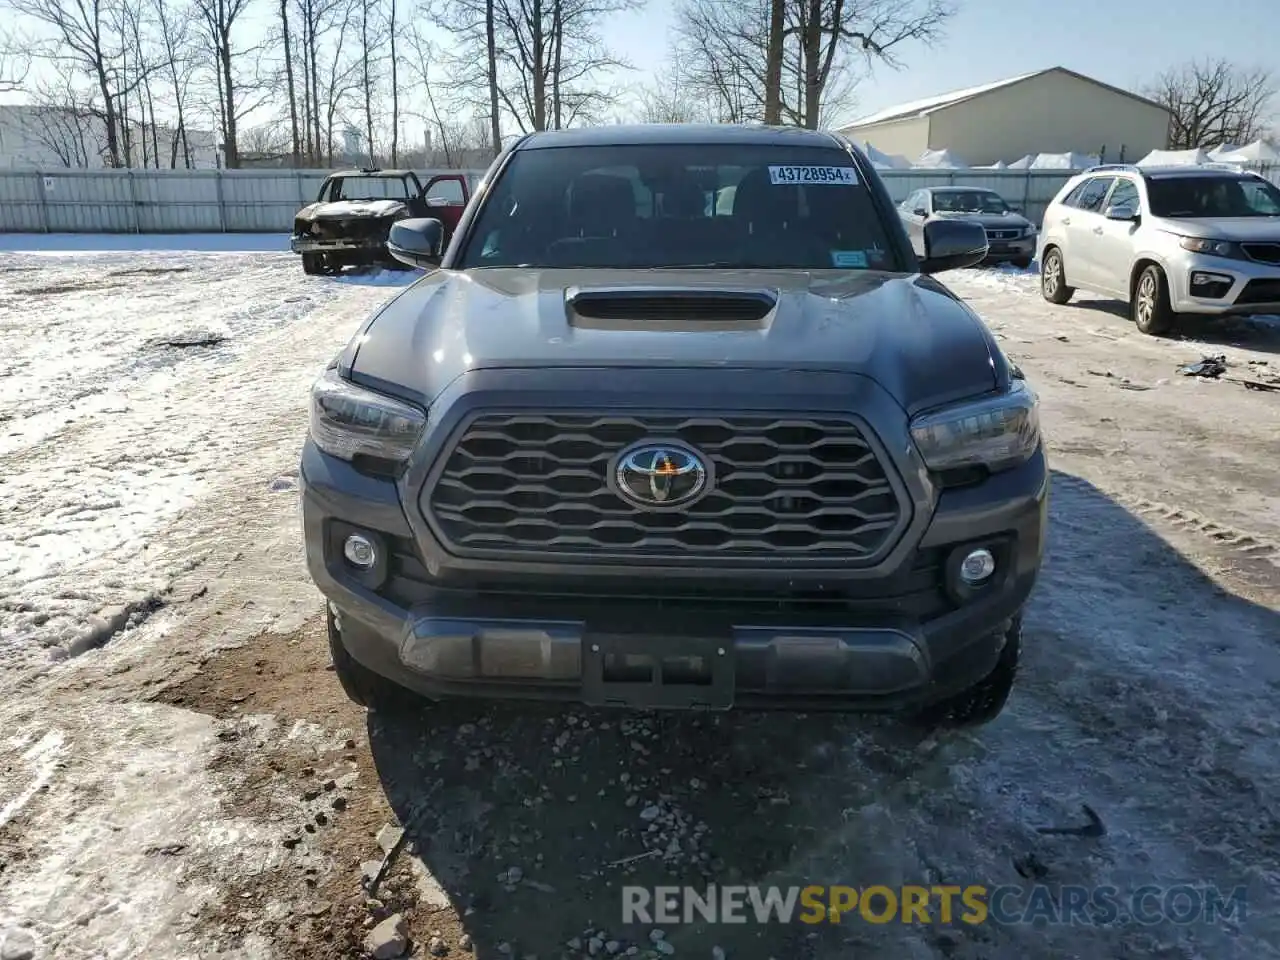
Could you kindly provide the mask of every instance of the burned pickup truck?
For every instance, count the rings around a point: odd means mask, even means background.
[[[449,235],[457,224],[471,194],[467,180],[462,173],[434,175],[423,185],[414,171],[369,169],[334,172],[325,179],[315,202],[301,209],[295,216],[290,249],[301,255],[303,268],[307,274],[333,274],[347,266],[382,265],[400,267],[400,263],[387,250],[386,243],[392,224],[402,219],[428,217],[439,220]]]

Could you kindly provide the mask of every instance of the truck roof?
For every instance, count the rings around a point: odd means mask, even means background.
[[[336,170],[329,173],[328,177],[355,178],[401,178],[413,174],[411,169],[360,169]]]
[[[632,125],[611,125],[536,132],[527,136],[516,145],[516,150],[551,148],[555,147],[678,144],[722,145],[727,144],[791,145],[809,145],[821,147],[844,146],[846,142],[829,132],[800,128],[757,125],[707,124],[636,124]]]

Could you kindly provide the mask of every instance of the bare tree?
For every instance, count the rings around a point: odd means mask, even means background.
[[[400,99],[397,46],[397,0],[389,0],[387,26],[387,32],[389,44],[391,115],[391,128],[390,161],[392,167],[399,167],[399,147]]]
[[[1170,110],[1169,146],[1174,149],[1187,149],[1225,144],[1242,145],[1261,138],[1267,131],[1274,116],[1271,108],[1277,89],[1275,77],[1268,69],[1242,67],[1223,59],[1187,62],[1162,74],[1147,90],[1147,95]]]
[[[769,22],[766,45],[766,61],[764,81],[765,92],[764,112],[763,119],[766,124],[777,125],[781,123],[781,91],[786,23],[786,0],[770,0]]]
[[[242,78],[237,68],[240,59],[253,51],[239,48],[233,36],[238,22],[250,7],[252,0],[194,0],[194,6],[202,25],[212,58],[218,97],[218,112],[223,138],[225,165],[232,169],[239,167],[237,128],[239,121],[259,104],[246,104],[245,96],[252,83],[242,84]]]
[[[360,89],[359,61],[344,59],[342,53],[344,42],[351,32],[353,16],[355,12],[350,4],[345,4],[336,10],[341,14],[332,48],[332,57],[322,86],[317,83],[316,96],[317,111],[319,116],[319,104],[324,103],[324,137],[317,136],[317,160],[323,155],[324,163],[332,166],[334,154],[334,132],[340,113],[351,96]]]
[[[190,138],[186,123],[190,84],[198,66],[192,50],[192,36],[193,16],[190,7],[174,7],[166,0],[152,0],[152,12],[158,40],[161,46],[163,64],[169,85],[169,94],[172,98],[171,108],[174,112],[176,125],[170,146],[169,166],[176,169],[180,150],[185,168],[192,168],[192,155]]]
[[[239,150],[242,162],[246,161],[276,163],[291,155],[290,131],[282,123],[265,123],[246,128],[240,134]]]
[[[367,152],[370,166],[376,166],[375,110],[374,105],[378,80],[379,51],[382,37],[378,17],[377,0],[360,0],[360,51],[361,81]]]
[[[681,38],[677,45],[690,69],[688,79],[702,96],[714,102],[717,115],[730,121],[763,120],[817,128],[826,114],[847,102],[857,81],[857,68],[877,63],[899,68],[899,49],[910,42],[934,43],[955,11],[948,0],[782,0],[781,12],[775,0],[681,0],[677,8]],[[772,93],[776,73],[777,107],[775,112]]]
[[[434,50],[434,57],[446,67],[440,72],[448,79],[440,84],[440,88],[456,106],[485,112],[490,130],[488,137],[497,153],[502,142],[501,105],[498,47],[497,0],[445,0],[432,16],[435,22],[454,36],[453,53],[446,55]]]
[[[31,107],[22,118],[21,129],[25,138],[41,147],[67,168],[84,168],[102,162],[106,146],[102,135],[105,131],[101,110],[80,93],[73,71],[65,66],[55,67],[54,77],[41,79],[31,92]]]
[[[301,149],[297,95],[295,81],[291,31],[288,0],[279,0],[279,14],[290,119],[292,165],[296,168],[300,165]]]
[[[0,92],[15,92],[23,89],[30,72],[31,60],[27,45],[24,41],[8,31],[0,32]]]
[[[295,0],[300,31],[303,102],[303,148],[308,164],[321,165],[332,156],[332,132],[334,119],[340,107],[332,101],[335,94],[343,99],[351,93],[351,78],[361,59],[350,42],[350,30],[356,11],[356,0]]]
[[[717,118],[704,99],[700,98],[686,79],[689,72],[677,56],[672,55],[659,77],[643,85],[638,92],[636,114],[640,122],[656,124],[677,124],[703,122],[714,122]]]
[[[124,41],[115,31],[114,0],[5,0],[5,5],[14,14],[46,29],[47,35],[31,43],[30,52],[37,59],[68,69],[91,80],[97,89],[104,120],[108,163],[117,168],[122,164],[117,113],[119,98],[126,92],[121,89],[117,66],[123,58]]]
[[[638,0],[494,0],[498,68],[509,80],[499,86],[499,97],[521,131],[563,128],[578,120],[591,119],[596,109],[612,104],[616,92],[593,86],[600,73],[630,67],[601,44],[598,27],[606,16],[636,8]]]

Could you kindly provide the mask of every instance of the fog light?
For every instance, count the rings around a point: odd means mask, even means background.
[[[984,547],[973,551],[966,555],[962,562],[960,570],[960,577],[967,584],[971,586],[981,584],[990,578],[995,571],[996,564],[993,554]]]
[[[1221,299],[1229,293],[1234,283],[1234,279],[1228,275],[1199,271],[1195,271],[1190,274],[1190,292],[1192,296],[1213,299]]]
[[[344,543],[344,554],[347,560],[354,566],[361,569],[369,569],[376,563],[377,557],[373,544],[363,536],[355,534],[347,537]]]

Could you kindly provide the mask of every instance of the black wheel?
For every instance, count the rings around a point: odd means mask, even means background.
[[[326,604],[327,629],[331,658],[337,678],[344,692],[352,702],[371,711],[388,708],[407,699],[400,687],[365,667],[352,657],[343,644],[338,621],[331,607]]]
[[[323,273],[323,268],[322,255],[317,253],[309,252],[304,252],[301,256],[304,273],[308,275],[319,275]]]
[[[1066,285],[1062,255],[1058,248],[1050,247],[1045,250],[1041,266],[1041,288],[1044,299],[1052,303],[1061,305],[1067,303],[1075,292],[1073,288]]]
[[[1149,335],[1160,336],[1173,332],[1177,325],[1177,315],[1173,312],[1170,302],[1167,279],[1158,266],[1148,265],[1139,276],[1131,297],[1130,309],[1132,319],[1139,331]]]
[[[1020,270],[1024,270],[1028,269],[1033,261],[1032,258],[1014,258],[1011,262],[1014,267]]]
[[[1021,615],[1017,615],[1011,622],[1005,633],[1005,643],[995,668],[983,680],[966,690],[928,707],[912,718],[917,725],[933,728],[942,727],[969,727],[983,725],[993,720],[1003,711],[1014,684],[1020,660],[1022,629]]]

